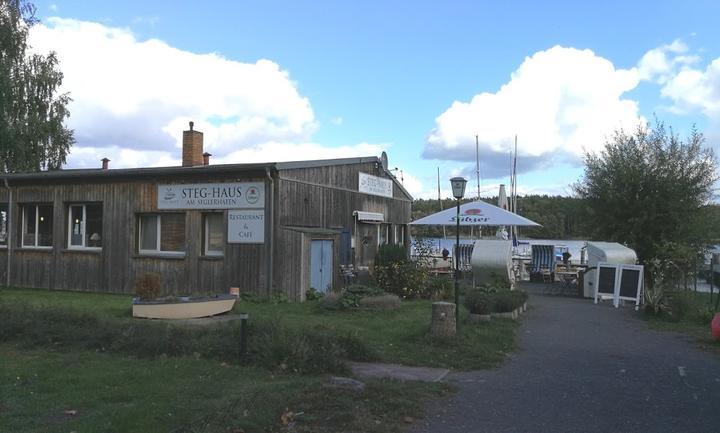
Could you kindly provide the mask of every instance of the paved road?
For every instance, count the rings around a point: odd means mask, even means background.
[[[519,350],[498,370],[449,374],[447,381],[457,385],[460,392],[429,407],[427,417],[413,426],[412,433],[490,432],[494,433],[591,432],[679,432],[687,433],[720,432],[720,356],[702,351],[688,338],[677,334],[650,330],[634,316],[631,307],[618,310],[605,305],[595,305],[589,300],[533,295],[530,300],[531,307],[520,330]]]

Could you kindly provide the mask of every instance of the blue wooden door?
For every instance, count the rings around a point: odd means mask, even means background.
[[[332,258],[333,248],[333,240],[311,240],[311,287],[320,292],[324,293],[328,293],[332,287],[333,273],[333,262]]]

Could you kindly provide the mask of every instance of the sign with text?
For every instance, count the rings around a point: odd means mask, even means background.
[[[359,191],[364,193],[391,198],[393,197],[393,182],[392,180],[379,177],[360,172],[359,175]]]
[[[264,183],[220,183],[186,184],[158,185],[158,209],[231,209],[254,208],[264,208]]]
[[[264,243],[265,223],[264,218],[265,214],[264,210],[230,210],[228,213],[228,243]]]

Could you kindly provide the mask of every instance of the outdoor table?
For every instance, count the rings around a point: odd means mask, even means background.
[[[570,290],[574,289],[577,283],[579,278],[577,269],[570,269],[566,270],[557,270],[556,274],[562,283],[562,288],[563,292],[566,289]]]

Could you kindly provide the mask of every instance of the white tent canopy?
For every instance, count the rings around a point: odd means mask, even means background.
[[[528,219],[506,210],[482,201],[476,201],[463,204],[460,207],[460,226],[539,226],[541,225]],[[432,214],[412,222],[409,224],[416,225],[457,225],[456,219],[457,207],[452,207],[437,213]]]

